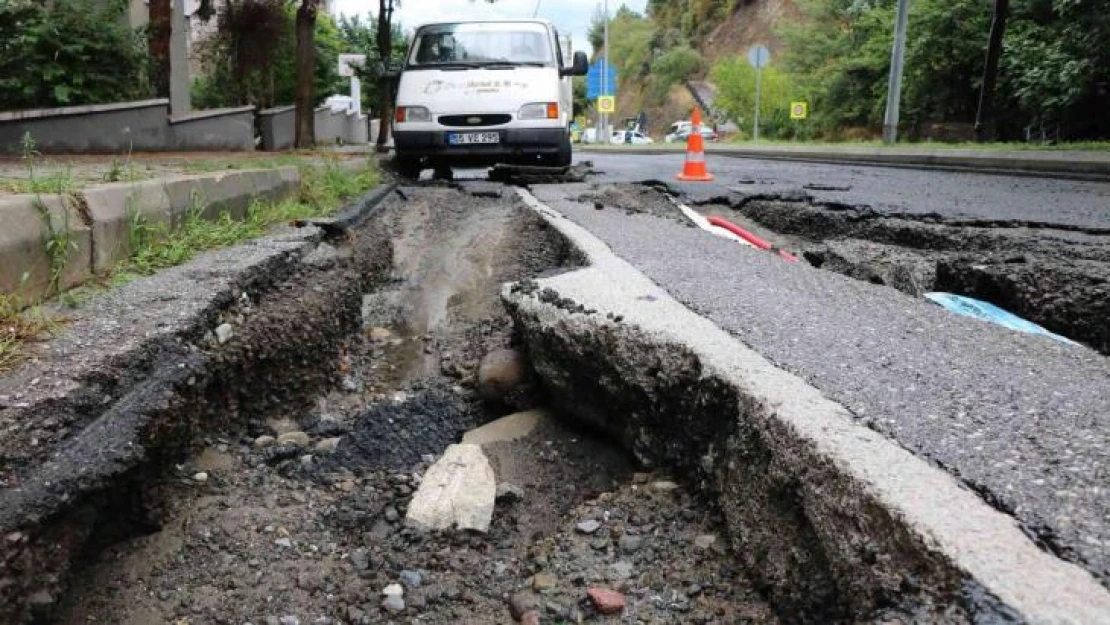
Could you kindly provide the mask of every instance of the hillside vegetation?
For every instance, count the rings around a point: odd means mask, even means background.
[[[645,16],[621,7],[610,24],[611,56],[620,73],[618,104],[622,117],[648,112],[652,131],[659,134],[670,122],[687,116],[694,102],[683,82],[710,81],[717,87],[716,110],[750,133],[754,105],[754,72],[745,59],[748,48],[758,42],[772,49],[772,64],[762,72],[761,136],[784,138],[872,138],[880,132],[885,104],[896,0],[649,0]],[[1110,138],[1110,14],[1102,0],[1012,0],[995,96],[994,138],[1012,140],[1071,140]],[[902,104],[902,135],[917,139],[967,139],[975,118],[992,15],[992,3],[986,0],[915,0],[911,3]],[[788,119],[789,102],[797,100],[808,102],[811,116],[803,122]],[[598,15],[589,39],[600,50],[602,20]]]

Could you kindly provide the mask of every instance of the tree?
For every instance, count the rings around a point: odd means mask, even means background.
[[[127,26],[122,18],[125,7],[121,2],[99,3],[92,0],[0,0],[0,110],[106,103],[151,97],[148,69],[147,43],[142,36]]]
[[[399,6],[399,0],[379,0],[379,10],[377,18],[377,30],[376,34],[378,58],[388,70],[391,63],[393,44],[393,25],[392,20],[395,6]],[[393,113],[393,85],[392,80],[384,80],[379,95],[379,131],[376,141],[376,152],[386,152],[391,118]]]
[[[170,89],[170,60],[172,0],[149,0],[148,13],[148,41],[151,64],[152,81],[156,94],[160,97],[168,97]]]
[[[300,0],[296,16],[295,30],[296,34],[296,53],[295,132],[294,144],[298,148],[311,147],[315,142],[314,128],[315,86],[315,27],[321,0]]]

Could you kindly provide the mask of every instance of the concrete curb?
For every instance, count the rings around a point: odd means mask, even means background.
[[[71,244],[59,286],[62,291],[80,285],[110,270],[131,253],[131,222],[138,217],[151,226],[177,227],[194,206],[204,206],[204,216],[212,220],[225,210],[238,220],[243,218],[250,203],[256,199],[279,201],[296,193],[302,180],[297,167],[289,166],[270,169],[228,171],[126,183],[112,183],[90,187],[67,196],[27,194],[0,196],[0,243],[0,293],[18,294],[27,302],[40,300],[51,292],[51,261],[45,246],[50,232],[36,204],[40,201],[47,207],[55,232],[69,232]],[[340,163],[338,168],[351,173],[362,170],[367,164],[359,159]]]
[[[1013,518],[991,507],[945,472],[855,421],[844,407],[829,400],[803,380],[777,367],[706,319],[687,309],[585,230],[523,192],[524,201],[589,257],[591,267],[538,281],[538,288],[506,287],[502,295],[523,335],[538,372],[557,397],[575,397],[577,414],[623,441],[642,461],[678,463],[720,499],[740,557],[783,614],[810,621],[838,614],[850,620],[867,619],[892,599],[926,621],[943,617],[946,606],[958,605],[970,619],[1009,619],[1033,623],[1110,623],[1110,593],[1087,572],[1040,549],[1020,530]]]
[[[1110,153],[1077,151],[1008,151],[988,152],[969,150],[911,150],[864,148],[848,148],[828,149],[800,146],[785,146],[764,148],[711,145],[706,148],[707,155],[724,157],[892,167],[918,169],[932,169],[1038,177],[1100,181],[1110,179]],[[618,153],[640,155],[650,155],[683,153],[681,148],[611,148],[581,147],[576,150],[585,153]]]

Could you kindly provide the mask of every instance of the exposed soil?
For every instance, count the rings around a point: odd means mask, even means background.
[[[94,557],[65,600],[56,623],[159,623],[505,623],[533,608],[543,623],[619,620],[601,615],[587,597],[587,587],[602,587],[624,593],[624,622],[771,622],[775,619],[734,564],[720,514],[685,485],[658,474],[634,473],[631,459],[613,443],[558,422],[548,422],[524,439],[486,447],[499,480],[517,486],[516,496],[499,499],[488,535],[406,529],[403,515],[427,465],[466,430],[510,412],[547,402],[539,389],[528,386],[497,407],[480,402],[475,391],[477,363],[487,351],[512,346],[517,339],[498,297],[501,283],[574,265],[578,255],[540,220],[515,203],[512,194],[472,194],[448,187],[403,188],[375,219],[392,234],[393,276],[389,284],[363,297],[363,331],[347,340],[338,389],[321,388],[315,407],[291,419],[282,413],[253,421],[247,431],[214,431],[202,452],[169,473],[161,486],[169,496],[160,526],[149,534],[119,542]],[[404,609],[392,612],[383,605],[382,589],[393,582],[404,585]],[[279,443],[264,437],[304,431],[308,440]],[[578,524],[597,520],[598,528],[583,532]]]

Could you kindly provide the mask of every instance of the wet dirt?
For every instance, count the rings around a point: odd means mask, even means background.
[[[412,622],[439,623],[502,623],[514,620],[509,606],[534,608],[541,623],[618,621],[619,617],[602,615],[587,597],[587,588],[602,587],[624,594],[626,622],[772,622],[773,616],[732,562],[720,514],[693,491],[660,475],[637,474],[626,452],[594,434],[552,421],[518,442],[491,444],[488,451],[500,481],[512,481],[518,496],[498,500],[489,534],[421,532],[404,527],[404,512],[428,465],[466,430],[513,411],[547,403],[539,389],[529,388],[507,405],[487,406],[475,393],[477,365],[484,354],[519,342],[498,297],[501,283],[566,269],[579,261],[576,251],[507,193],[498,198],[441,186],[400,189],[374,220],[392,236],[393,268],[390,282],[363,297],[363,328],[344,345],[339,388],[322,387],[313,408],[291,419],[285,413],[252,420],[246,431],[214,429],[200,454],[170,470],[161,486],[167,494],[161,525],[151,533],[119,542],[94,556],[76,579],[55,623],[293,624]],[[404,607],[383,605],[383,588],[402,583]],[[577,524],[596,519],[599,528],[584,534]]]

